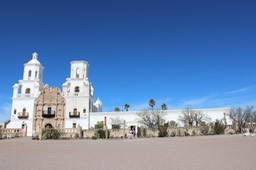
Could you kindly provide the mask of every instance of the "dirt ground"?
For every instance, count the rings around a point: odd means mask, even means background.
[[[7,170],[36,170],[59,169],[63,170],[82,169],[107,169],[111,170],[134,169],[158,170],[162,169],[193,170],[217,170],[227,169],[234,170],[251,170],[256,169],[256,137],[245,137],[242,135],[224,135],[222,136],[184,137],[166,138],[137,139],[119,140],[59,140],[37,141],[30,138],[20,138],[16,139],[0,140],[0,169]]]

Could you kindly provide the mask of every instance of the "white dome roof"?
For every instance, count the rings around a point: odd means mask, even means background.
[[[42,64],[37,60],[38,56],[38,55],[35,51],[32,55],[32,59],[27,63],[30,64]]]

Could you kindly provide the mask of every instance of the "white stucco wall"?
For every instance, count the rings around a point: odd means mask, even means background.
[[[139,125],[138,121],[138,117],[137,115],[138,111],[129,111],[127,112],[104,112],[90,113],[90,127],[94,127],[97,122],[100,121],[104,121],[104,117],[106,116],[107,120],[107,124],[108,128],[111,128],[111,118],[115,118],[117,117],[121,119],[126,121],[126,125],[128,126],[132,126],[135,125],[135,126]],[[211,120],[212,121],[216,121],[214,120],[218,119],[220,120],[224,118],[224,113],[228,114],[230,109],[231,108],[209,108],[205,109],[194,109],[200,111],[204,114],[208,116]],[[178,126],[183,126],[183,125],[178,119],[181,114],[182,116],[182,110],[166,110],[166,114],[164,118],[165,118],[166,122],[169,121],[173,120],[175,121],[180,125]],[[230,117],[226,116],[227,122],[228,124],[232,124],[232,121],[228,118]]]

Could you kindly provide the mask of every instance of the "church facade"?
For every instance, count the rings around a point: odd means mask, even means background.
[[[24,64],[23,79],[18,81],[13,87],[11,122],[7,126],[7,128],[21,128],[25,129],[27,135],[31,136],[33,131],[39,132],[43,128],[50,126],[52,127],[69,128],[73,128],[79,125],[83,128],[87,129],[89,125],[88,121],[91,112],[102,112],[102,102],[98,99],[94,102],[93,94],[94,90],[88,79],[88,70],[89,64],[85,61],[71,61],[71,67],[70,76],[62,86],[63,87],[63,91],[57,88],[52,88],[43,83],[43,72],[44,68],[38,60],[38,54],[33,52],[32,58],[29,62]]]
[[[16,129],[21,128],[25,135],[26,136],[31,136],[35,132],[40,134],[42,129],[45,128],[51,127],[63,129],[68,129],[80,127],[83,129],[88,129],[94,126],[98,121],[105,121],[107,127],[111,128],[112,125],[111,120],[115,118],[125,121],[128,128],[135,128],[139,126],[137,114],[137,111],[115,112],[102,112],[102,103],[99,98],[94,102],[94,90],[89,80],[88,74],[89,64],[85,61],[71,61],[70,76],[62,85],[62,91],[56,87],[49,87],[43,83],[43,72],[44,68],[39,61],[37,53],[33,53],[32,58],[29,62],[24,64],[23,79],[18,81],[13,87],[12,107],[11,116],[11,120],[9,124],[8,123],[6,129]],[[215,108],[211,109],[198,109],[203,113],[209,116],[212,120],[221,119],[229,112],[229,108]],[[182,114],[182,110],[167,110],[165,119],[169,121],[173,120],[178,122],[178,116]],[[231,121],[226,120],[230,125]]]

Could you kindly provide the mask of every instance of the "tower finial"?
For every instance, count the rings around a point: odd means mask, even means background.
[[[38,56],[38,55],[35,51],[32,55],[32,58],[37,60]]]

